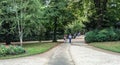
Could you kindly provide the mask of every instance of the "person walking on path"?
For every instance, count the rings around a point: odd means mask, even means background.
[[[68,42],[67,41],[67,35],[65,33],[64,38],[64,43]]]
[[[72,36],[73,35],[69,34],[68,39],[69,39],[69,43],[71,43]]]
[[[77,36],[80,36],[81,35],[80,31]]]

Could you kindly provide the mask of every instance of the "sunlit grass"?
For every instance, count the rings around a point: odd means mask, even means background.
[[[43,53],[56,46],[57,45],[59,44],[57,43],[33,43],[29,44],[24,44],[23,47],[25,48],[26,52],[26,53],[18,55],[11,55],[3,57],[0,57],[0,59],[7,59],[14,58],[23,57],[27,56],[34,55],[38,54]]]
[[[98,42],[92,43],[89,45],[95,46],[95,47],[107,50],[120,53],[120,41],[116,41],[118,42]]]

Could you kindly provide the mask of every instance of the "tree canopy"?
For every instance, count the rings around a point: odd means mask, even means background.
[[[69,32],[66,30],[71,30],[70,34],[71,33],[73,34],[79,31],[83,32],[92,30],[97,29],[109,28],[113,27],[116,28],[118,23],[120,19],[120,12],[119,14],[120,6],[120,1],[118,0],[0,0],[0,41],[5,41],[6,39],[6,43],[9,43],[9,41],[19,40],[19,38],[22,42],[22,38],[24,40],[27,38],[29,38],[37,36],[38,37],[34,39],[40,40],[43,38],[49,38],[54,40],[52,41],[57,41],[57,37],[60,36],[62,36],[65,32]]]

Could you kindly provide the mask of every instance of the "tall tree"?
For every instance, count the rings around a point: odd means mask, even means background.
[[[6,44],[10,44],[10,42],[13,36],[14,36],[18,37],[18,35],[22,44],[23,35],[25,36],[23,37],[28,36],[35,34],[39,34],[35,32],[40,32],[42,31],[37,29],[40,28],[42,23],[41,24],[41,20],[40,17],[42,13],[41,10],[41,5],[39,0],[33,0],[35,1],[31,0],[1,0],[0,3],[1,6],[0,7],[1,7],[0,12],[0,25],[1,23],[0,27],[1,29],[0,33],[5,35],[2,36],[6,36],[5,41],[6,39]],[[43,25],[42,28],[44,28]]]
[[[46,8],[45,6],[45,16],[47,19],[47,21],[49,21],[48,25],[47,25],[50,31],[50,27],[53,32],[53,42],[56,42],[57,40],[56,35],[57,37],[57,31],[61,30],[62,29],[64,33],[64,27],[65,29],[64,25],[68,25],[66,24],[69,23],[74,20],[74,15],[67,9],[68,3],[68,1],[64,0],[60,1],[62,0],[50,0],[49,4]]]
[[[97,16],[96,14],[97,18],[96,22],[97,20],[97,28],[102,28],[102,23],[103,23],[105,18],[105,14],[107,7],[108,0],[94,0],[95,8]]]

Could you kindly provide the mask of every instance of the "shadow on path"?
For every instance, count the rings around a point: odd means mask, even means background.
[[[73,64],[69,51],[70,44],[63,44],[57,49],[56,50],[53,55],[50,59],[50,61],[45,65],[73,65]]]

